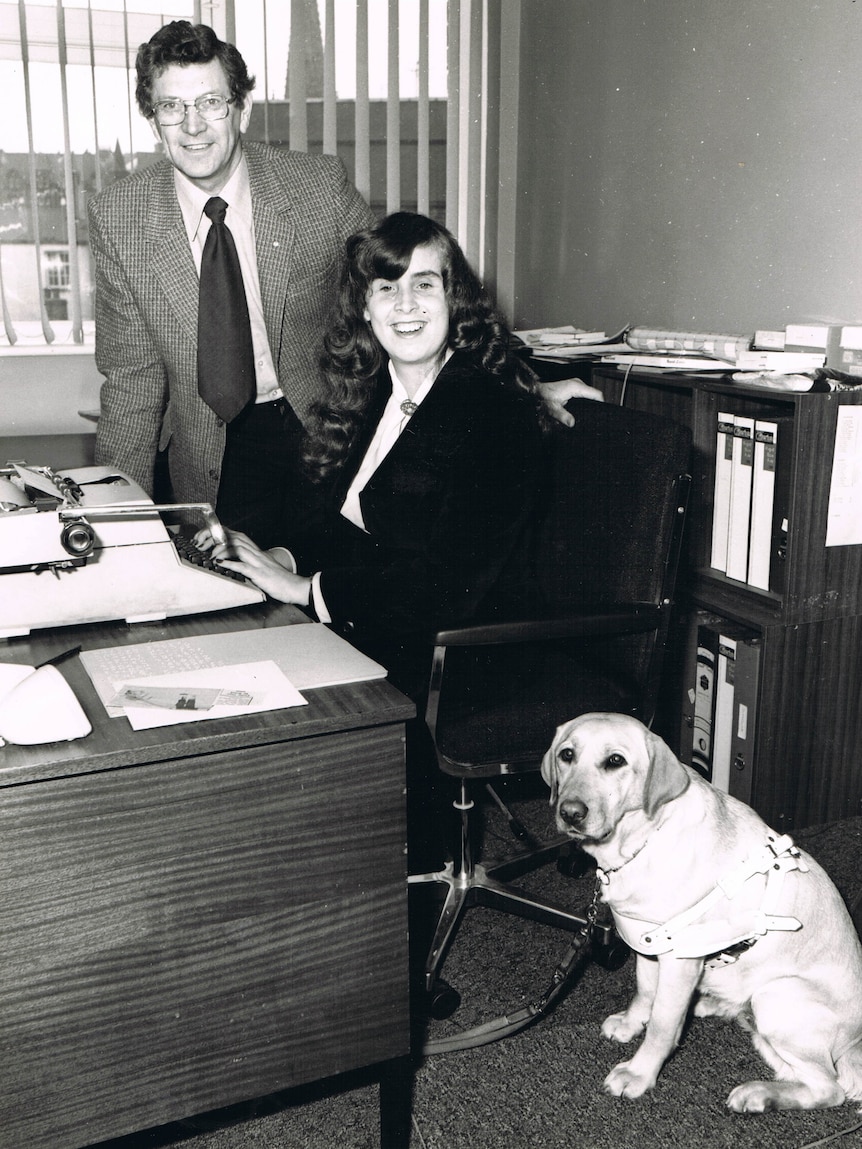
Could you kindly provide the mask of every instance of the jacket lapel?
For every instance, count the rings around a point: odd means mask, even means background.
[[[429,393],[409,421],[378,469],[379,474],[390,468],[396,470],[417,455],[426,458],[446,456],[451,449],[452,440],[462,438],[464,423],[460,412],[464,405],[465,398],[462,355],[456,351],[441,371]]]
[[[279,362],[283,324],[283,315],[290,276],[295,235],[295,227],[292,215],[292,196],[280,180],[274,178],[268,165],[254,147],[246,145],[245,149],[252,199],[258,271],[265,322],[269,341],[275,363]]]
[[[197,337],[198,293],[199,281],[175,192],[172,167],[167,161],[157,166],[150,188],[144,228],[154,274],[161,284],[179,321],[194,341]]]
[[[463,409],[469,402],[464,385],[464,360],[457,351],[440,372],[432,388],[383,460],[360,498],[366,523],[373,521],[374,515],[369,499],[377,500],[386,489],[398,492],[427,482],[429,474],[436,475],[446,470],[467,432]],[[348,473],[344,494],[358,469],[392,388],[383,394],[378,411],[378,418],[369,419],[371,426],[367,438],[357,445],[345,469]],[[384,369],[387,383],[389,369]]]
[[[246,146],[245,151],[248,166],[253,208],[257,261],[265,323],[274,361],[278,362],[283,317],[295,232],[291,212],[292,198],[281,182],[273,177],[265,161],[252,146]],[[191,338],[196,339],[199,282],[174,188],[173,168],[166,162],[159,165],[150,188],[145,230],[152,257],[152,266],[179,320]]]

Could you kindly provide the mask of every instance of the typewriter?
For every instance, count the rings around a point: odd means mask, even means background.
[[[140,487],[120,471],[104,467],[74,468],[60,475],[48,467],[15,462],[0,468],[0,639],[27,634],[34,629],[120,619],[133,623],[238,607],[264,601],[265,595],[250,583],[220,569],[194,548],[189,537],[169,529],[162,514],[181,511],[207,524],[216,538],[222,529],[210,504],[155,504]]]

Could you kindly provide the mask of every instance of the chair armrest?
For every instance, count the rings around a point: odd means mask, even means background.
[[[644,633],[654,630],[659,626],[665,610],[651,602],[602,606],[562,616],[526,619],[445,629],[438,632],[434,639],[435,646],[480,646],[556,639]]]

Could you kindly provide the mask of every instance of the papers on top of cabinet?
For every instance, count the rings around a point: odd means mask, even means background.
[[[546,327],[535,329],[523,329],[512,332],[515,336],[524,342],[537,358],[595,358],[602,354],[618,350],[623,351],[629,349],[624,340],[628,327],[624,328],[616,334],[608,335],[603,331],[590,330],[569,325],[554,327]]]

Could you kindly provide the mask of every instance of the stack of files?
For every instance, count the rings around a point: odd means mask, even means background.
[[[741,350],[736,361],[737,371],[771,375],[804,375],[809,374],[824,366],[827,360],[827,348],[830,342],[830,327],[822,325],[788,325],[784,331],[756,330],[751,350]]]
[[[745,350],[737,356],[736,370],[762,373],[789,374],[806,374],[823,367],[826,361],[826,352],[805,352],[758,350]]]
[[[625,343],[626,327],[614,335],[608,335],[603,331],[593,331],[576,327],[572,325],[517,330],[512,333],[529,347],[535,357],[547,359],[563,359],[596,358],[609,351],[626,350],[629,344]]]
[[[730,578],[760,590],[780,592],[783,586],[783,559],[786,551],[788,482],[787,467],[779,469],[779,435],[788,436],[793,432],[790,418],[758,419],[724,410],[717,413],[714,491],[710,565]]]
[[[685,679],[681,736],[681,758],[716,787],[746,802],[750,802],[759,685],[761,639],[756,631],[699,611],[693,620],[691,640],[686,655]]]
[[[513,333],[526,344],[537,358],[598,359],[605,363],[627,366],[631,365],[690,371],[728,372],[734,370],[737,354],[750,346],[751,336],[676,331],[637,326],[626,326],[611,336],[599,331],[590,331],[568,325],[559,327],[518,330]]]

